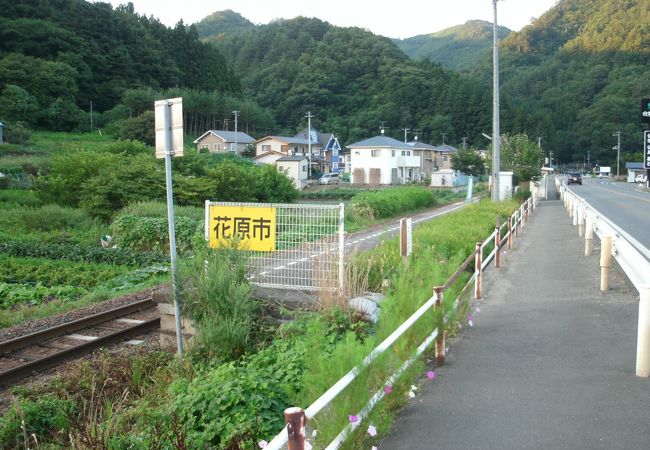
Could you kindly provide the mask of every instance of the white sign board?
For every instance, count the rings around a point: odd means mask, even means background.
[[[182,98],[175,98],[171,99],[161,100],[155,102],[155,128],[156,158],[165,158],[168,146],[167,139],[171,135],[171,149],[172,155],[178,157],[183,156],[183,121]],[[166,108],[169,112],[169,126],[171,132],[168,136],[166,126]]]

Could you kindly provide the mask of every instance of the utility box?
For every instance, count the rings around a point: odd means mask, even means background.
[[[513,186],[513,172],[500,172],[499,179],[499,201],[508,200],[512,198]]]

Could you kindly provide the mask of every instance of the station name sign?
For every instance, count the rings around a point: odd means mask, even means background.
[[[206,231],[210,247],[214,248],[223,247],[229,247],[236,241],[238,249],[255,251],[274,252],[276,247],[276,208],[269,207],[234,206],[208,205],[208,227]]]

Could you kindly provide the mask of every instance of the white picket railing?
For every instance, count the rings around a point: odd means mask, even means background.
[[[585,237],[585,256],[591,255],[593,233],[601,240],[601,290],[606,291],[609,287],[609,269],[612,255],[631,282],[638,291],[640,297],[638,323],[637,342],[636,375],[642,377],[650,377],[650,251],[586,201],[575,193],[562,181],[556,178],[556,184],[568,213],[573,220],[573,225],[578,227],[580,237]]]

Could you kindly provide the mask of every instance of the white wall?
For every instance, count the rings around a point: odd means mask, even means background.
[[[412,150],[408,150],[411,154],[411,156],[402,156],[402,150],[385,148],[379,149],[362,148],[360,149],[351,149],[351,172],[354,173],[355,168],[363,168],[365,172],[365,178],[364,183],[369,183],[369,169],[381,169],[380,184],[387,184],[396,183],[401,180],[393,180],[391,176],[393,168],[409,167],[414,169],[414,177],[420,166],[420,157],[413,156]],[[373,151],[376,152],[377,156],[372,156]]]
[[[301,161],[276,161],[276,165],[277,169],[282,171],[286,173],[288,177],[292,179],[296,188],[300,190],[303,189],[306,184],[307,176],[307,171],[308,163],[306,159]]]

